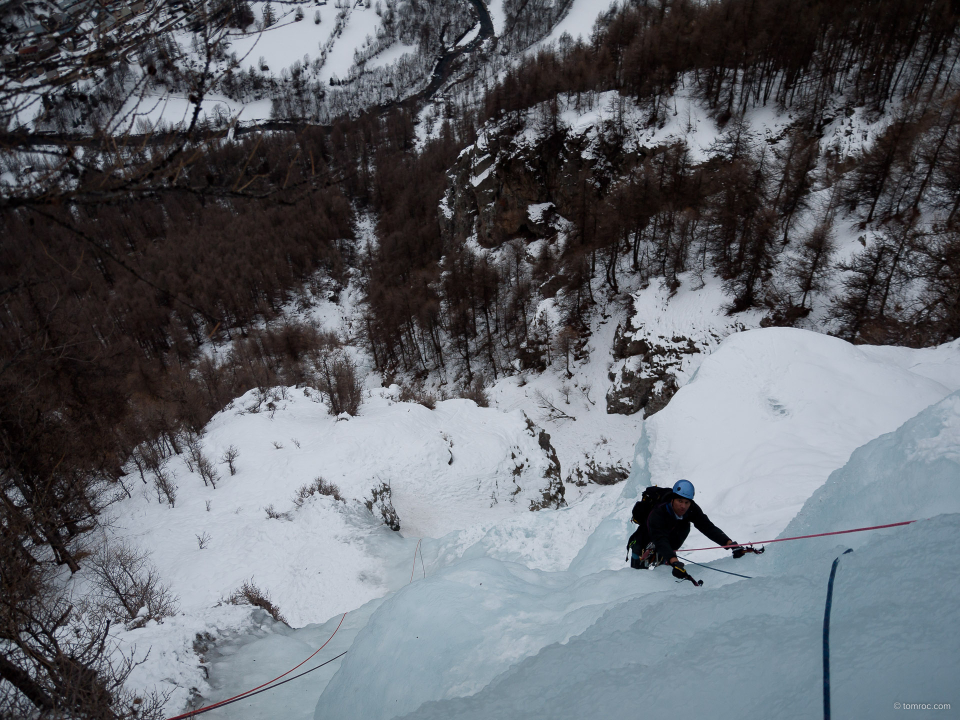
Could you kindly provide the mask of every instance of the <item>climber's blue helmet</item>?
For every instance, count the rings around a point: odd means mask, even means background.
[[[692,483],[685,479],[681,479],[674,484],[672,491],[674,495],[693,501],[695,490]]]

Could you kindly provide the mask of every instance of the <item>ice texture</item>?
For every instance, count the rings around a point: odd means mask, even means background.
[[[131,679],[131,687],[173,689],[168,714],[179,712],[193,691],[201,704],[224,699],[292,668],[328,639],[344,610],[351,610],[336,638],[305,669],[347,650],[344,658],[291,683],[209,714],[213,719],[437,717],[488,713],[492,717],[705,715],[738,717],[817,714],[821,610],[830,563],[847,546],[857,549],[841,562],[835,607],[836,683],[855,667],[844,688],[864,686],[871,662],[901,702],[952,702],[936,694],[942,667],[956,671],[956,553],[953,520],[935,516],[957,512],[960,420],[960,342],[923,350],[853,346],[837,339],[798,330],[767,329],[739,333],[724,340],[665,409],[652,418],[609,416],[574,393],[570,407],[579,419],[547,426],[563,468],[603,452],[633,468],[626,483],[607,487],[567,485],[568,507],[530,512],[525,508],[541,487],[549,456],[521,410],[527,393],[559,391],[547,373],[522,385],[509,377],[490,392],[498,410],[459,400],[440,402],[434,410],[395,401],[397,387],[373,391],[358,417],[339,421],[300,391],[289,390],[272,411],[241,412],[254,398],[243,398],[208,426],[203,451],[215,458],[232,442],[241,447],[237,476],[226,475],[214,491],[175,459],[170,462],[180,488],[176,509],[134,492],[115,531],[154,550],[154,560],[181,598],[183,613],[160,624],[119,633],[123,649],[151,654]],[[919,518],[935,518],[903,528],[771,546],[766,555],[735,560],[716,550],[689,555],[698,562],[755,577],[748,581],[696,567],[705,588],[676,583],[666,570],[634,572],[623,563],[631,506],[646,484],[670,484],[680,476],[693,480],[704,509],[731,537],[745,541]],[[296,630],[271,621],[262,612],[215,602],[251,575],[272,596],[293,626],[322,621]],[[402,532],[389,531],[361,502],[376,477],[391,480]],[[597,327],[587,383],[602,395],[605,359],[616,323]],[[347,502],[317,495],[295,510],[293,492],[318,474],[339,485]],[[898,684],[881,654],[922,662]],[[857,709],[838,686],[835,704],[849,715],[883,717],[878,705]],[[941,622],[942,645],[904,609],[909,598],[926,623]],[[214,539],[200,551],[193,536],[205,528]],[[196,633],[209,634],[208,649],[194,651]],[[693,531],[686,547],[711,544]],[[267,517],[269,503],[289,519]],[[844,648],[859,648],[865,657],[843,656]]]
[[[802,718],[818,713],[821,699],[821,631],[827,578],[832,560],[850,546],[857,552],[842,558],[834,611],[834,707],[838,716],[895,717],[894,702],[950,702],[960,653],[960,608],[954,600],[960,587],[960,455],[960,393],[955,393],[860,449],[804,505],[783,536],[921,518],[915,525],[889,530],[773,545],[765,556],[717,560],[713,566],[754,576],[748,581],[695,568],[709,582],[705,589],[674,583],[666,571],[603,570],[572,581],[573,573],[543,573],[487,558],[452,566],[390,598],[379,608],[319,700],[315,718],[542,718],[616,717],[642,700],[645,717]],[[642,473],[632,478],[625,494],[640,486]]]
[[[866,444],[813,495],[783,534],[882,523],[906,516],[928,518],[908,526],[884,531],[778,544],[767,553],[735,564],[755,578],[717,583],[712,572],[708,590],[682,584],[670,590],[612,604],[595,624],[564,643],[555,643],[508,669],[474,696],[426,703],[407,719],[547,718],[555,720],[633,716],[648,718],[806,718],[819,716],[822,700],[822,625],[827,582],[832,561],[850,546],[856,551],[842,557],[837,574],[831,625],[832,708],[835,717],[897,718],[903,714],[894,703],[955,703],[957,667],[960,660],[960,562],[956,561],[960,549],[960,393],[955,393],[895,430]],[[716,566],[732,570],[736,561],[723,559]],[[315,717],[324,717],[324,696]]]

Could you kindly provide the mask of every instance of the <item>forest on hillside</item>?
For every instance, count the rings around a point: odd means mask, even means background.
[[[802,323],[819,297],[828,304],[832,331],[853,342],[930,346],[960,337],[960,9],[949,0],[719,0],[628,1],[601,17],[588,42],[562,41],[524,57],[498,76],[474,72],[448,96],[435,134],[418,141],[416,107],[396,106],[290,132],[209,135],[199,128],[149,144],[55,147],[28,169],[22,156],[4,158],[5,170],[31,179],[0,196],[0,514],[3,542],[0,551],[0,717],[158,718],[158,705],[123,694],[124,667],[111,666],[103,651],[110,623],[166,611],[150,605],[143,565],[116,594],[134,600],[103,613],[77,608],[61,591],[63,574],[93,561],[84,540],[111,499],[145,483],[163,504],[177,501],[162,469],[170,454],[190,453],[208,420],[246,391],[284,385],[312,386],[325,396],[332,412],[357,412],[357,370],[339,338],[286,318],[286,309],[337,296],[352,282],[362,287],[365,303],[360,343],[385,381],[399,381],[424,400],[423,380],[439,373],[451,393],[482,399],[482,383],[523,368],[540,368],[580,351],[598,295],[617,298],[626,277],[678,287],[682,273],[716,274],[726,284],[730,313],[759,308],[773,326]],[[484,237],[475,236],[474,214],[447,223],[440,208],[466,193],[458,160],[484,130],[504,145],[531,129],[536,139],[522,159],[543,202],[551,202],[561,220],[538,235],[520,229],[508,198],[487,209]],[[679,88],[693,90],[723,131],[706,162],[695,162],[684,143],[627,150],[626,129],[615,110],[598,131],[597,151],[586,155],[562,115],[611,91],[653,128],[666,122]],[[820,145],[825,126],[854,112],[890,120],[862,158],[833,157]],[[776,144],[755,135],[743,118],[748,109],[767,104],[795,119]],[[836,259],[835,222],[853,216],[869,239],[851,258]],[[546,26],[517,19],[512,41],[519,47],[543,36]],[[538,324],[536,307],[552,297],[563,316],[559,329]],[[439,27],[429,26],[420,40],[436,50]],[[375,238],[360,233],[358,219],[371,218]],[[317,87],[291,84],[307,103]],[[123,560],[101,561],[107,579]],[[526,250],[532,239],[546,240],[535,255]],[[413,39],[415,28],[399,28],[398,37]]]

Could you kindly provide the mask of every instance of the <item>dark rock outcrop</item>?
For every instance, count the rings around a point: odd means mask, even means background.
[[[582,487],[590,483],[606,486],[617,484],[626,480],[629,474],[629,469],[620,464],[608,465],[599,464],[592,460],[588,460],[582,467],[576,467],[568,478],[566,482]]]
[[[556,509],[566,506],[565,498],[564,500],[565,490],[561,477],[561,466],[555,449],[550,442],[550,435],[541,429],[538,436],[539,445],[547,455],[550,461],[550,466],[543,475],[549,483],[542,491],[540,500],[530,502],[529,510],[534,511],[547,508]]]

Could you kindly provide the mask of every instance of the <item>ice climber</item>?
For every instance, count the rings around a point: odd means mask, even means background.
[[[712,541],[722,546],[738,545],[710,521],[706,514],[694,501],[694,485],[687,480],[681,478],[671,489],[652,487],[646,489],[640,501],[633,508],[633,519],[639,526],[629,540],[628,546],[632,568],[641,569],[667,564],[673,567],[673,576],[683,579],[691,579],[676,554],[689,534],[691,524]],[[732,548],[735,559],[741,557],[747,552],[757,552],[752,548],[740,546]]]

